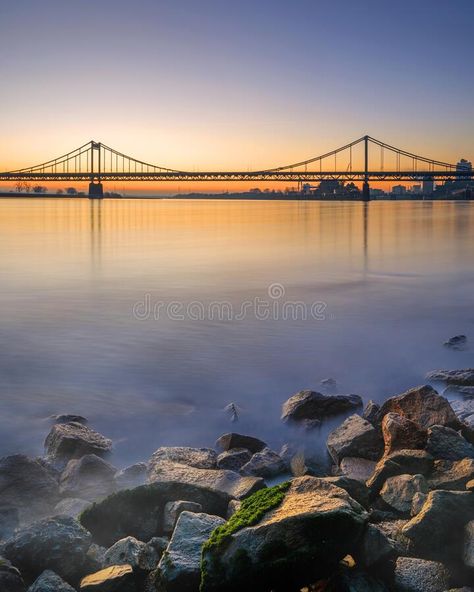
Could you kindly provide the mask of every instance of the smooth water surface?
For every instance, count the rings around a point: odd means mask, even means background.
[[[19,452],[39,455],[52,413],[71,412],[87,415],[92,425],[115,440],[114,462],[119,465],[146,458],[160,445],[212,445],[221,432],[234,429],[264,437],[275,449],[294,435],[278,421],[283,400],[302,388],[320,389],[320,380],[333,376],[338,382],[338,392],[362,394],[363,398],[380,400],[423,382],[425,373],[436,368],[473,366],[473,349],[454,353],[441,345],[448,337],[465,332],[474,344],[474,203],[464,202],[393,202],[351,203],[244,201],[108,200],[36,199],[0,199],[0,455]],[[240,409],[239,423],[232,425],[224,407],[233,401]],[[325,430],[305,436],[317,443],[325,435]]]

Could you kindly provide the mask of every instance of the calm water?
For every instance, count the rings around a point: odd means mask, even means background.
[[[443,340],[462,331],[474,340],[474,203],[442,202],[321,203],[121,200],[5,199],[0,201],[0,455],[16,452],[40,453],[51,413],[72,412],[86,415],[94,426],[115,440],[115,462],[120,465],[145,458],[160,445],[212,445],[216,437],[232,427],[264,437],[276,448],[294,435],[278,422],[282,401],[301,388],[318,389],[320,380],[331,376],[338,380],[338,391],[380,400],[424,381],[425,372],[439,367],[473,366],[473,351],[451,352],[442,347]],[[239,424],[233,427],[223,408],[232,401],[241,408]],[[283,307],[294,301],[301,303],[284,318]],[[325,433],[306,436],[316,443]]]

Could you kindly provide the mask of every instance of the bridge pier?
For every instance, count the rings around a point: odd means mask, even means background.
[[[370,188],[368,180],[363,182],[362,191],[362,200],[365,201],[370,201]]]
[[[103,186],[101,182],[93,183],[95,182],[90,182],[89,185],[89,198],[92,199],[101,199],[104,197],[103,194]]]

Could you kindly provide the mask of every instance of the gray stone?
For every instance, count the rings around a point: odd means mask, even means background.
[[[347,457],[359,457],[371,460],[377,460],[382,456],[383,450],[383,441],[380,432],[370,423],[355,413],[349,417],[337,428],[330,433],[327,440],[327,447],[330,454],[336,464],[339,464],[342,458]]]
[[[25,592],[25,585],[19,570],[15,567],[7,560],[0,556],[0,588],[1,592]]]
[[[412,517],[417,515],[421,511],[423,506],[426,501],[427,497],[427,493],[418,492],[414,494],[411,506],[411,509],[410,514]]]
[[[202,513],[202,508],[201,504],[194,502],[181,500],[166,503],[164,510],[164,524],[163,529],[166,534],[171,534],[173,531],[180,514],[184,511],[198,513]]]
[[[426,449],[435,459],[454,460],[461,460],[465,458],[474,458],[474,446],[465,440],[465,438],[458,432],[449,427],[434,425],[428,431],[428,437]]]
[[[426,476],[431,472],[434,462],[433,457],[424,451],[420,450],[400,450],[390,455],[383,457],[376,466],[374,473],[367,482],[367,485],[371,490],[373,494],[378,494],[386,480],[390,477],[406,474],[413,475],[420,474]]]
[[[364,410],[363,414],[363,418],[373,424],[377,423],[378,419],[378,415],[380,410],[380,405],[376,403],[372,400],[369,400]]]
[[[74,588],[66,582],[57,574],[53,571],[49,570],[45,570],[28,589],[28,592],[75,592]]]
[[[426,480],[423,475],[409,475],[405,474],[387,478],[380,492],[380,495],[384,502],[397,511],[404,514],[409,514],[412,507],[412,501],[415,494],[419,493],[428,494],[428,485]]]
[[[383,531],[380,527],[372,524],[368,524],[360,545],[360,549],[357,557],[364,567],[370,568],[391,558],[395,553],[395,545]]]
[[[466,349],[467,343],[467,339],[466,335],[457,335],[452,337],[445,341],[443,345],[448,348],[454,350],[462,351],[462,350]]]
[[[470,429],[474,430],[474,398],[469,398],[463,401],[459,400],[451,401],[451,405],[455,413],[459,420],[469,427]]]
[[[339,468],[341,473],[347,477],[364,483],[364,485],[374,472],[377,464],[375,461],[356,457],[344,457],[341,461]]]
[[[97,571],[103,568],[104,559],[107,551],[105,547],[92,543],[87,551],[87,556],[89,568],[89,571]]]
[[[76,518],[87,508],[91,506],[91,502],[89,501],[78,498],[65,498],[56,505],[54,509],[54,514],[59,515],[64,515]]]
[[[434,462],[434,469],[430,476],[428,481],[431,489],[456,490],[462,490],[466,489],[467,483],[474,478],[474,460],[468,458],[458,461],[453,461],[439,460]]]
[[[226,523],[222,518],[201,513],[197,514],[185,511],[181,513],[169,544],[160,561],[156,575],[158,583],[169,592],[195,592],[199,587],[201,572],[201,553],[202,547],[209,537],[214,529]]]
[[[292,421],[313,420],[315,419],[320,420],[326,417],[337,415],[357,408],[362,405],[362,400],[360,396],[356,395],[327,395],[309,390],[303,390],[290,397],[283,405],[281,419],[285,422]]]
[[[77,422],[69,422],[71,423],[57,424],[53,426],[45,441],[45,447],[48,457],[53,461],[59,463],[68,461],[72,459],[76,459],[88,454],[93,454],[103,457],[111,451],[112,447],[112,442],[97,432]]]
[[[146,483],[147,473],[147,463],[140,462],[127,467],[117,472],[114,478],[116,483],[117,489],[128,489],[143,485]]]
[[[466,524],[465,528],[464,543],[464,548],[463,559],[466,566],[470,568],[474,568],[474,519]]]
[[[270,478],[281,474],[286,471],[286,465],[279,455],[268,448],[266,448],[260,452],[254,453],[250,460],[250,461],[243,466],[239,472],[243,475],[266,478]]]
[[[74,459],[69,461],[61,475],[60,482],[60,493],[65,496],[72,497],[77,497],[93,501],[105,497],[113,492],[115,488],[114,476],[117,469],[95,454],[83,455],[80,459]]]
[[[142,557],[144,553],[146,545],[144,542],[140,541],[133,537],[129,536],[118,541],[108,549],[106,551],[103,560],[103,567],[109,567],[115,565],[130,565],[135,569],[140,569],[142,566]]]
[[[167,538],[161,537],[154,537],[146,543],[140,558],[140,565],[142,570],[150,572],[157,568],[159,561],[169,542]]]
[[[217,459],[217,466],[219,469],[232,470],[238,472],[246,463],[250,461],[252,455],[248,449],[241,448],[239,449],[237,448],[222,452]]]
[[[470,369],[456,370],[441,370],[433,371],[427,374],[426,378],[431,381],[438,381],[443,382],[450,384],[465,386],[474,386],[474,369]]]
[[[79,588],[80,592],[136,592],[137,590],[132,566],[128,565],[114,565],[101,570],[85,577],[81,580]]]
[[[445,592],[449,587],[449,583],[450,577],[449,573],[443,564],[435,561],[428,561],[416,558],[406,557],[399,557],[396,562],[394,579],[397,592]]]
[[[345,490],[352,498],[365,508],[369,507],[369,490],[363,482],[350,478],[344,475],[337,475],[330,477],[320,477],[321,480]]]
[[[148,471],[152,472],[154,468],[162,463],[176,463],[187,466],[200,469],[215,469],[217,461],[217,454],[214,450],[207,448],[175,447],[161,447],[154,452],[148,464]]]
[[[236,433],[226,433],[219,437],[216,443],[216,447],[224,451],[228,451],[234,449],[241,449],[243,448],[248,450],[253,454],[262,450],[267,447],[267,444],[261,440],[252,436],[249,436]]]

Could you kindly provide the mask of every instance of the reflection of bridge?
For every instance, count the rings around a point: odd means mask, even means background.
[[[38,165],[0,174],[0,181],[89,181],[89,196],[103,197],[102,181],[249,181],[315,182],[325,180],[363,182],[362,196],[365,200],[369,200],[369,181],[421,181],[473,179],[474,175],[471,169],[459,170],[456,165],[426,158],[389,145],[366,135],[346,145],[314,158],[276,168],[257,171],[241,172],[195,172],[176,170],[153,165],[125,155],[99,142],[92,141],[62,156]]]

